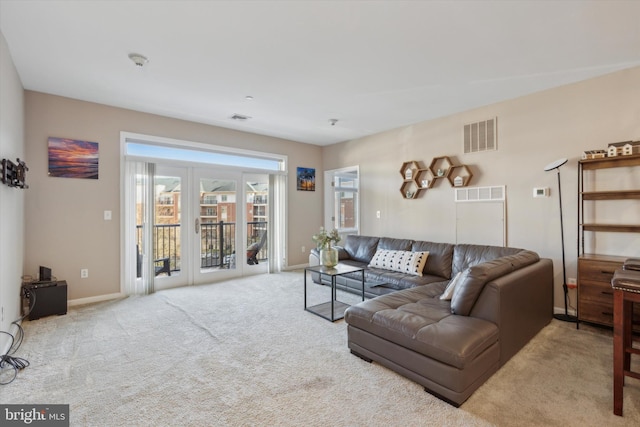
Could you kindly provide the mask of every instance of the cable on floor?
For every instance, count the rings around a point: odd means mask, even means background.
[[[24,339],[24,330],[21,325],[20,322],[30,314],[35,305],[35,301],[36,297],[34,293],[23,287],[24,297],[29,299],[29,310],[21,317],[10,324],[17,326],[17,332],[15,336],[9,332],[4,331],[0,331],[0,333],[7,335],[11,338],[11,344],[6,353],[0,356],[0,385],[5,385],[9,384],[15,380],[18,372],[29,366],[31,364],[26,359],[14,356],[12,356],[20,347]],[[5,374],[10,378],[5,380]],[[6,374],[6,373],[11,371],[13,372]]]

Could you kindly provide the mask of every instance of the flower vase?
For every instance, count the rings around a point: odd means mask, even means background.
[[[327,267],[335,267],[338,263],[338,250],[330,246],[326,246],[320,250],[320,265]]]

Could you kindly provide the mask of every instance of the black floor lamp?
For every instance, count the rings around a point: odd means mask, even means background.
[[[564,158],[555,161],[547,165],[544,169],[546,171],[557,170],[560,217],[561,238],[562,250],[563,287],[564,295],[565,314],[554,314],[554,318],[562,321],[571,322],[577,322],[577,317],[573,316],[568,313],[568,289],[566,276],[565,259],[564,231],[563,222],[562,203],[561,190],[560,167],[566,163],[567,163],[568,159]]]

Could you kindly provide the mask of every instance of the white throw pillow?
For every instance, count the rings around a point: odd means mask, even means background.
[[[451,300],[456,286],[460,281],[460,278],[462,274],[462,272],[458,272],[451,280],[447,286],[443,293],[440,297],[441,300]]]
[[[422,276],[423,270],[430,252],[424,251],[420,251],[414,252],[410,251],[388,250],[381,249],[377,250],[369,265],[371,267],[385,269],[418,276]]]

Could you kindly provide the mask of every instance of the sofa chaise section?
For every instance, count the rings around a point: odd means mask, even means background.
[[[348,346],[353,353],[368,361],[375,361],[424,386],[425,390],[456,406],[461,404],[494,373],[526,344],[541,329],[549,323],[552,317],[553,266],[550,259],[541,259],[533,252],[520,249],[474,245],[451,245],[451,254],[443,257],[449,261],[450,277],[460,276],[451,301],[439,298],[450,280],[441,278],[437,281],[392,292],[352,306],[345,312],[345,320],[348,324]],[[410,248],[420,250],[426,242],[414,242]]]

